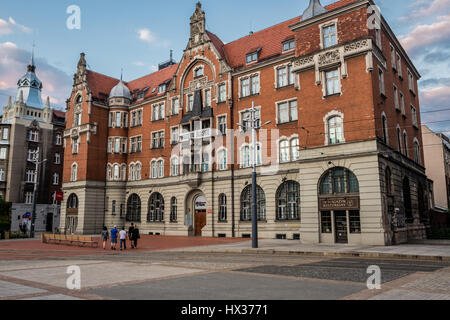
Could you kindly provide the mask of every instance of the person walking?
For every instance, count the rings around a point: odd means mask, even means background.
[[[132,222],[131,225],[129,228],[128,233],[128,235],[130,242],[132,250],[134,248],[133,241],[133,235],[134,225]]]
[[[133,230],[133,237],[132,235],[133,243],[132,241],[133,248],[137,248],[138,240],[140,237],[139,229],[138,229],[137,225],[136,225]]]
[[[101,234],[101,236],[103,243],[103,249],[106,250],[106,247],[107,241],[109,238],[109,233],[106,226],[105,227],[104,225],[103,230]]]
[[[122,229],[119,233],[120,239],[120,248],[121,252],[123,247],[124,250],[126,250],[126,246],[127,230],[126,232],[125,227],[122,227]]]
[[[112,228],[110,232],[111,236],[111,250],[116,250],[117,240],[118,231],[116,226],[114,226],[113,229]]]

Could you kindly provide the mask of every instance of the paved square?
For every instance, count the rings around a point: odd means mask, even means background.
[[[25,286],[10,282],[0,280],[0,298],[4,298],[18,296],[33,294],[35,294],[47,292],[46,290]]]

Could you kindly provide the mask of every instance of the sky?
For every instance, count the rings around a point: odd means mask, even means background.
[[[170,2],[149,0],[70,0],[14,1],[0,1],[0,107],[7,104],[8,96],[16,96],[17,80],[26,73],[26,67],[29,62],[34,42],[37,74],[43,83],[43,101],[50,95],[52,106],[58,109],[64,109],[66,100],[70,95],[75,71],[80,52],[85,52],[89,69],[114,77],[119,78],[123,68],[123,80],[128,81],[144,76],[156,70],[158,64],[169,59],[170,49],[174,50],[174,58],[179,61],[189,39],[189,19],[195,9],[196,0],[171,0]],[[385,18],[407,51],[422,77],[419,83],[422,123],[428,125],[432,130],[450,135],[450,118],[450,111],[436,112],[450,108],[450,0],[375,0]],[[225,44],[248,34],[301,15],[308,5],[310,0],[230,0],[226,1],[212,0],[202,0],[202,7],[206,14],[207,29],[220,37]],[[81,11],[81,29],[68,29],[66,22],[70,15],[66,10],[72,5],[77,5]],[[337,0],[321,0],[324,6]]]

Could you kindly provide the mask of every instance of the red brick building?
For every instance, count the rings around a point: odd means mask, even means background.
[[[342,0],[325,7],[313,0],[303,15],[224,44],[219,37],[205,29],[205,15],[199,2],[190,22],[190,37],[179,64],[172,60],[160,66],[160,70],[137,80],[125,82],[86,69],[85,55],[81,54],[71,96],[67,103],[67,128],[65,132],[64,189],[66,205],[63,209],[62,229],[79,233],[96,233],[104,226],[138,224],[143,233],[174,235],[199,235],[233,237],[245,237],[251,234],[250,207],[251,161],[250,108],[254,105],[257,110],[254,114],[262,128],[257,132],[258,200],[259,233],[261,237],[300,239],[304,242],[390,244],[425,237],[428,192],[423,161],[417,81],[420,75],[385,20],[372,15],[374,2],[369,0]]]

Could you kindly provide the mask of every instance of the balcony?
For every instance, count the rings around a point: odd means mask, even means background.
[[[192,140],[208,139],[212,137],[212,130],[211,128],[207,128],[207,129],[198,130],[190,132],[180,134],[180,141],[181,143],[186,142],[188,142]]]

